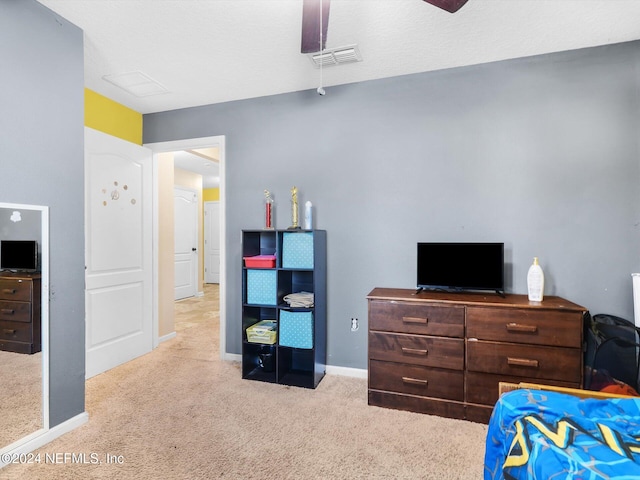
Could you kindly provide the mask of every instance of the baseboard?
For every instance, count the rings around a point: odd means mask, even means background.
[[[177,334],[175,331],[173,332],[158,338],[158,344],[162,343],[169,340],[176,338]]]
[[[241,362],[243,357],[239,354],[224,353],[222,357],[223,360],[226,361],[237,362]]]
[[[368,378],[368,370],[348,367],[334,366],[330,365],[326,365],[326,374],[343,376],[366,379]],[[239,354],[235,354],[225,353],[221,358],[225,361],[241,362],[243,357]]]
[[[5,449],[0,450],[0,470],[8,464],[2,460],[6,459],[10,460],[17,455],[26,454],[31,452],[51,442],[57,438],[75,429],[88,422],[89,417],[86,411],[60,424],[47,430],[41,432],[37,432],[11,445]]]
[[[367,379],[368,377],[368,369],[363,369],[347,367],[336,366],[330,365],[326,365],[326,373],[330,375],[335,375]]]

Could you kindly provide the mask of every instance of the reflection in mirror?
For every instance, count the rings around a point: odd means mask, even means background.
[[[0,451],[9,445],[14,446],[22,439],[48,427],[47,408],[44,396],[48,367],[46,344],[41,333],[48,332],[48,207],[0,203],[0,412]]]

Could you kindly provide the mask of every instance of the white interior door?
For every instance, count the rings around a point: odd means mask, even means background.
[[[198,243],[198,207],[196,191],[182,187],[174,187],[175,240],[175,300],[196,296],[198,255],[197,249]]]
[[[153,345],[152,318],[152,150],[85,127],[85,189],[86,295],[86,377],[89,378],[150,351]]]
[[[205,246],[205,283],[220,283],[220,203],[216,201],[205,202],[204,212],[205,216],[204,222],[205,232],[204,236]]]

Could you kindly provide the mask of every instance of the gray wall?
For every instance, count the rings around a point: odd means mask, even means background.
[[[35,240],[40,243],[41,241],[41,226],[42,216],[40,211],[34,210],[15,208],[0,208],[0,240],[6,239],[11,240]],[[17,210],[18,215],[14,214]]]
[[[606,312],[633,319],[631,272],[640,271],[640,164],[638,153],[640,44],[636,42],[327,88],[326,97],[309,91],[144,115],[144,143],[226,134],[227,350],[240,353],[241,284],[240,229],[262,227],[262,190],[267,187],[275,194],[278,229],[290,225],[289,189],[296,184],[301,204],[310,199],[317,207],[315,227],[328,230],[328,364],[366,369],[367,293],[374,287],[415,287],[416,242],[423,241],[505,241],[507,261],[507,292],[526,293],[526,272],[534,256],[539,256],[546,275],[546,295],[560,295],[597,313]],[[353,334],[349,329],[351,316],[361,318],[361,329]]]
[[[84,110],[83,38],[82,31],[33,0],[0,0],[0,64],[2,68],[0,79],[0,202],[42,205],[50,207],[50,425],[54,426],[84,411],[84,208],[83,140]]]

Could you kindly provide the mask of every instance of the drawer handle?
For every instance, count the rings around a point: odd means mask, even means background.
[[[428,318],[412,317],[402,317],[402,321],[405,323],[414,323],[427,324],[428,322]]]
[[[6,288],[2,290],[3,293],[8,294],[16,294],[17,292],[17,290],[15,289],[10,289]]]
[[[11,309],[3,308],[4,309],[0,309],[0,310],[3,314],[7,314],[12,315],[15,313],[15,310]]]
[[[420,386],[425,386],[425,388],[428,384],[428,380],[418,379],[413,378],[409,377],[402,377],[402,379],[403,383]]]
[[[426,356],[428,354],[428,350],[426,349],[417,349],[402,347],[402,351],[404,354],[413,355],[418,355],[422,356],[422,355]]]
[[[507,361],[508,365],[517,366],[519,366],[537,368],[539,367],[539,363],[538,360],[534,360],[521,358],[507,357]]]
[[[3,329],[3,333],[10,335],[14,335],[17,331],[18,330],[12,329]]]
[[[511,332],[526,333],[535,333],[537,330],[537,326],[533,325],[529,325],[513,323],[507,323],[506,326],[507,331]]]

